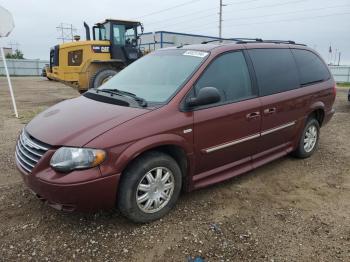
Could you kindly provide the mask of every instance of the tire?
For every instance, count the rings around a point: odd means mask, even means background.
[[[152,151],[140,156],[127,168],[122,177],[119,186],[117,199],[118,207],[122,214],[135,223],[147,223],[159,219],[168,213],[175,205],[181,191],[182,179],[181,171],[176,161],[168,155],[157,151]],[[157,171],[161,176],[162,180],[158,180],[160,184],[152,184],[148,178],[150,174],[157,182]],[[158,190],[152,190],[155,186]],[[162,193],[164,198],[159,197]],[[168,196],[167,200],[164,196]],[[155,199],[159,199],[156,203]],[[166,174],[169,174],[168,179]],[[163,179],[165,182],[161,182]],[[139,197],[139,203],[137,200]]]
[[[49,81],[53,81],[54,80],[48,77],[46,77]]]
[[[96,88],[100,86],[105,82],[109,80],[109,78],[113,77],[113,76],[119,72],[115,70],[108,68],[103,68],[101,69],[96,71],[95,73],[90,80],[89,85],[89,89]]]
[[[320,126],[318,121],[314,118],[309,118],[307,121],[302,134],[298,143],[298,147],[297,148],[293,153],[294,156],[300,158],[307,158],[309,157],[317,150],[318,146],[319,139],[320,133]],[[309,137],[308,141],[311,143],[309,144],[308,145],[306,141],[307,137]]]

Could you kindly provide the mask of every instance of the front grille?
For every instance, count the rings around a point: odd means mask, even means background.
[[[30,173],[35,166],[41,158],[46,152],[49,148],[49,145],[39,141],[36,139],[30,136],[27,132],[23,131],[22,132],[17,142],[15,156],[17,161],[23,169]]]

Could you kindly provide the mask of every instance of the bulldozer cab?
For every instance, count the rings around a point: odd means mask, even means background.
[[[93,36],[93,40],[105,40],[110,41],[110,49],[111,59],[122,62],[128,64],[138,59],[141,55],[139,45],[138,27],[141,27],[141,33],[143,32],[143,28],[141,22],[132,21],[116,20],[108,19],[101,23],[97,23],[92,29]]]

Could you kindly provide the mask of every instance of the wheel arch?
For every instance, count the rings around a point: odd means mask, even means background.
[[[122,179],[124,171],[139,157],[144,154],[151,151],[156,151],[164,153],[172,157],[178,163],[182,173],[183,181],[183,187],[186,191],[188,188],[188,179],[191,169],[193,161],[192,157],[193,153],[190,145],[186,143],[186,141],[183,137],[175,135],[159,135],[147,138],[137,142],[133,144],[123,151],[121,155],[117,158],[116,166],[118,166],[118,173],[121,173],[121,179]]]
[[[310,111],[307,117],[307,119],[314,117],[319,123],[320,127],[321,127],[324,120],[325,114],[325,106],[323,102],[319,102],[315,103],[311,106]]]

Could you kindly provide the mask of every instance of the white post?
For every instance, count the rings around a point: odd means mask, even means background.
[[[13,106],[16,118],[18,118],[18,115],[17,108],[15,100],[14,95],[10,78],[8,70],[5,56],[4,51],[2,45],[1,47],[1,53],[3,60],[4,65],[7,78],[10,92]]]

